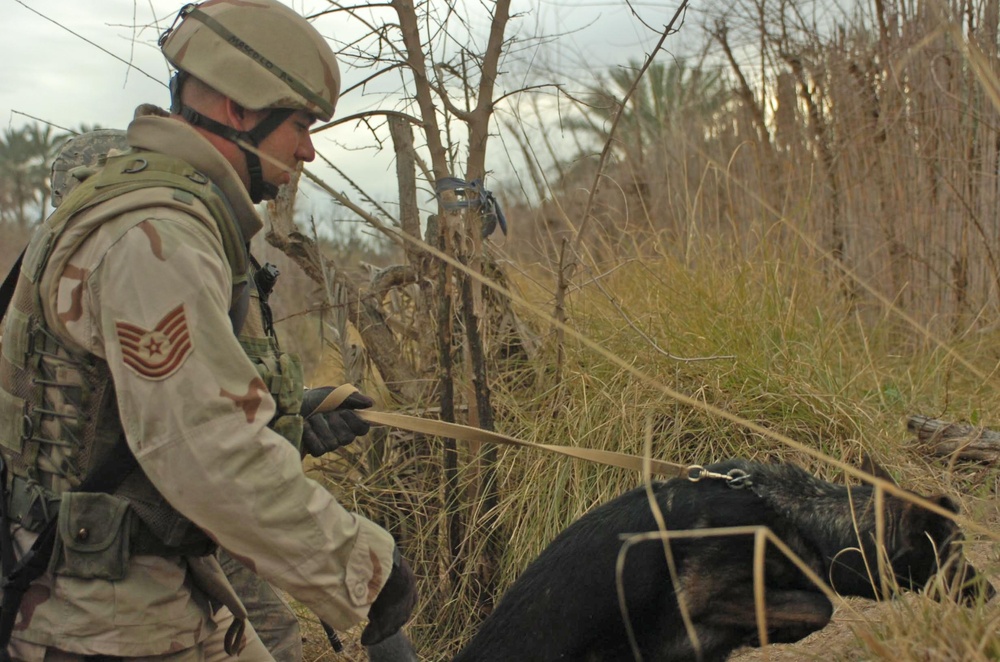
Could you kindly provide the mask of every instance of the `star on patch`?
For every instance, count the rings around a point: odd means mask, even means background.
[[[122,349],[123,361],[132,371],[142,377],[153,380],[163,380],[175,373],[193,351],[193,347],[183,305],[180,304],[161,319],[152,330],[148,330],[134,324],[120,321],[116,322],[116,333]]]

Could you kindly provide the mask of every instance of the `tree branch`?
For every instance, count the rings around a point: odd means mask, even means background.
[[[424,128],[424,123],[419,119],[410,115],[398,111],[388,110],[370,110],[342,117],[315,128],[310,131],[311,134],[316,134],[329,128],[353,121],[365,119],[374,116],[385,116],[390,118],[395,117],[406,121],[420,128]]]

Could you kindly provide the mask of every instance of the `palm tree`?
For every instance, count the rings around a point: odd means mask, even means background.
[[[625,152],[642,162],[645,148],[658,146],[682,125],[688,127],[700,125],[704,131],[709,132],[718,120],[718,115],[727,105],[731,97],[727,83],[720,70],[688,65],[682,58],[666,63],[652,62],[629,99],[618,125],[618,137],[625,147]],[[642,66],[637,62],[630,62],[628,66],[612,69],[589,89],[590,107],[587,120],[573,123],[572,128],[582,130],[603,142],[607,137],[607,130],[624,97],[632,86],[636,74]],[[606,122],[594,121],[593,112],[606,116]]]
[[[2,206],[0,210],[5,221],[15,220],[20,225],[26,225],[26,208],[30,200],[35,198],[30,190],[32,146],[25,130],[7,127],[0,141],[0,185],[2,185]]]
[[[36,163],[34,183],[37,191],[39,222],[45,219],[48,211],[48,203],[51,191],[50,186],[51,164],[61,146],[70,134],[63,132],[53,133],[51,125],[34,124],[29,126],[30,140],[35,153]]]
[[[49,190],[49,166],[58,148],[66,137],[65,133],[54,133],[51,126],[35,123],[18,128],[6,128],[0,138],[0,220],[16,223],[25,228],[29,223],[29,218],[43,219],[47,213]]]

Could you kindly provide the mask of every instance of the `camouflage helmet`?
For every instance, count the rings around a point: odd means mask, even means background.
[[[278,108],[306,110],[325,122],[331,120],[340,90],[340,74],[336,58],[328,43],[305,18],[277,0],[208,0],[202,3],[184,5],[177,17],[180,22],[160,36],[159,45],[167,60],[177,69],[197,78],[244,107],[253,110]]]
[[[125,131],[110,129],[99,129],[71,137],[60,149],[51,164],[51,204],[56,209],[73,189],[93,172],[93,168],[102,166],[104,161],[111,150],[124,151],[129,149]]]

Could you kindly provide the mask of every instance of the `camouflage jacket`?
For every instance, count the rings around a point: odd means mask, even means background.
[[[233,333],[229,315],[234,283],[218,231],[205,207],[189,213],[162,205],[126,212],[99,226],[70,257],[61,273],[44,273],[40,286],[45,317],[52,330],[67,342],[106,361],[116,388],[119,414],[131,450],[156,490],[177,510],[262,577],[288,592],[335,628],[346,629],[364,618],[391,570],[394,542],[388,533],[365,518],[345,510],[324,488],[305,476],[297,449],[267,426],[276,413],[275,401]],[[188,564],[182,557],[132,556],[123,580],[78,579],[46,573],[26,594],[13,637],[86,655],[136,656],[157,655],[193,646],[215,629],[207,599],[193,585]],[[235,212],[247,239],[263,226],[236,172],[206,140],[184,123],[155,114],[138,114],[127,131],[130,146],[183,158],[217,185]],[[19,531],[18,543],[27,544],[31,537]]]

